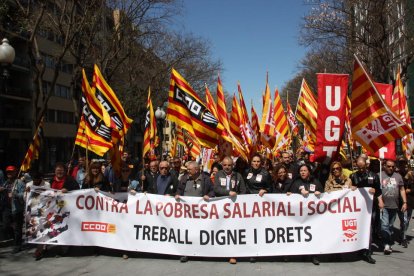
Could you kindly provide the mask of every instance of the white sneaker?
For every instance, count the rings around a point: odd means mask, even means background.
[[[391,248],[387,243],[384,248],[384,253],[385,255],[389,255],[392,253],[392,249]]]

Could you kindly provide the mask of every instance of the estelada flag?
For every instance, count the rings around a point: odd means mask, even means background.
[[[370,152],[375,152],[387,144],[391,141],[401,138],[408,134],[412,133],[412,129],[398,117],[384,101],[378,92],[372,80],[356,56],[355,57],[352,88],[351,107],[351,125],[353,137]]]
[[[214,148],[218,143],[219,138],[223,131],[223,127],[212,113],[204,104],[196,93],[188,83],[176,70],[172,69],[167,114],[167,119],[179,125],[186,130],[197,139],[200,145],[209,148]]]
[[[114,134],[118,133],[119,138],[120,137],[124,136],[127,132],[133,120],[128,117],[125,112],[121,104],[113,90],[106,81],[100,71],[96,64],[94,67],[94,75],[93,79],[94,83],[94,87],[96,87],[95,97],[99,100],[108,113],[112,122],[114,123],[116,131],[112,133]]]
[[[44,117],[42,117],[34,135],[32,142],[30,145],[20,168],[20,171],[26,172],[30,169],[32,161],[37,159],[39,158],[39,154],[41,143],[41,139],[43,135],[43,125]]]

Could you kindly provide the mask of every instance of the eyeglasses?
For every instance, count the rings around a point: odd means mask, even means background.
[[[159,169],[161,170],[166,169],[168,169],[168,167],[160,167]]]
[[[339,167],[334,167],[333,166],[332,171],[337,171],[335,170],[339,171],[343,168]]]

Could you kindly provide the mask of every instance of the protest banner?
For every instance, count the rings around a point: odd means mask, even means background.
[[[197,197],[181,197],[179,201],[171,197],[140,193],[133,195],[117,194],[118,201],[102,193],[98,193],[93,190],[82,190],[63,194],[57,191],[51,190],[41,192],[33,191],[28,198],[26,218],[27,226],[27,236],[30,243],[61,245],[96,246],[125,250],[188,256],[229,257],[324,254],[356,251],[369,246],[372,198],[367,189],[359,189],[355,191],[346,190],[322,194],[320,198],[310,195],[306,198],[300,195],[265,194],[262,198],[257,195],[242,195],[235,198],[226,197],[214,198],[207,202]]]

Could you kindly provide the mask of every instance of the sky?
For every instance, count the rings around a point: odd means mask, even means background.
[[[280,88],[297,73],[299,61],[305,56],[306,49],[298,44],[300,26],[302,19],[310,7],[303,4],[303,0],[293,0],[289,1],[281,0],[183,0],[184,8],[183,17],[180,19],[186,31],[209,40],[211,44],[213,57],[222,60],[224,71],[219,73],[225,90],[232,94],[237,91],[237,82],[240,82],[247,108],[250,112],[251,99],[253,101],[256,112],[261,116],[261,95],[265,88],[266,72],[269,72],[269,83],[272,95],[276,87]],[[210,91],[215,91],[217,87],[210,87]]]

